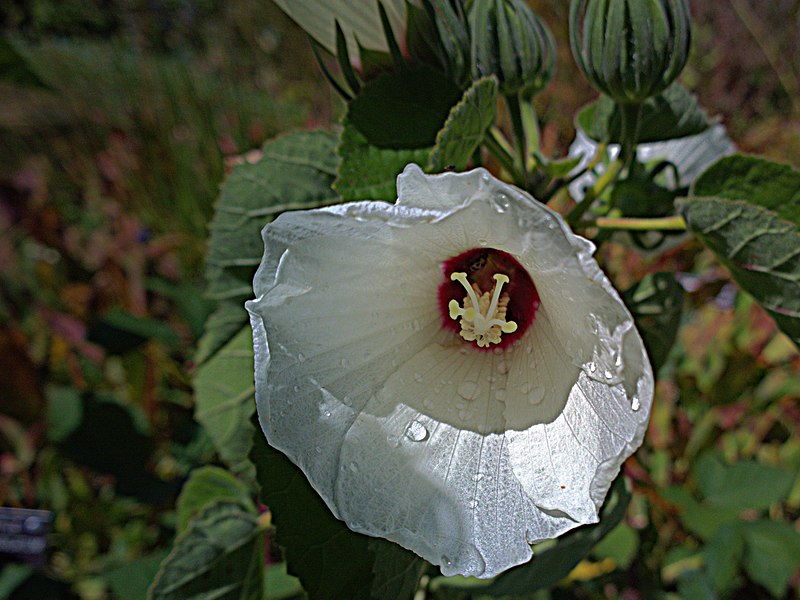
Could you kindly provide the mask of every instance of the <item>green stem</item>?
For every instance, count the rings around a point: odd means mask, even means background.
[[[622,120],[621,129],[621,159],[624,171],[629,172],[636,156],[636,149],[640,126],[642,108],[642,104],[620,104],[619,106],[621,113]]]
[[[484,138],[484,144],[490,153],[511,176],[515,184],[521,187],[524,185],[524,179],[515,166],[513,158],[509,152],[498,139],[493,131],[489,130]]]
[[[623,162],[615,159],[608,167],[605,171],[596,181],[592,187],[586,190],[583,200],[574,207],[567,216],[567,222],[572,226],[576,226],[582,216],[595,200],[600,196],[607,186],[614,182],[617,178],[622,169]]]
[[[628,230],[641,231],[684,231],[688,228],[682,216],[676,216],[657,218],[614,218],[602,217],[592,220],[582,221],[577,224],[577,228],[586,228],[593,227],[603,229]]]
[[[539,151],[540,145],[540,135],[538,121],[534,105],[531,100],[523,100],[520,105],[521,118],[526,144],[526,151],[527,161],[525,166],[526,171],[531,172],[535,166],[534,154]]]
[[[522,115],[519,95],[515,94],[511,94],[504,97],[508,108],[512,127],[512,131],[516,153],[516,159],[515,163],[518,170],[523,175],[524,189],[529,190],[529,180],[527,168],[527,157],[528,155],[526,133]]]

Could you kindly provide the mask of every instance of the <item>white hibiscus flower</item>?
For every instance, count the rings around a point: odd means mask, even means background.
[[[362,202],[283,214],[264,229],[265,253],[254,283],[256,299],[247,303],[254,332],[258,415],[268,441],[298,465],[334,513],[356,531],[393,540],[440,567],[444,574],[490,577],[531,558],[531,544],[593,521],[622,462],[640,445],[647,424],[653,392],[653,374],[632,317],[592,257],[594,245],[571,232],[558,214],[480,169],[460,174],[427,175],[412,164],[398,178],[398,203]]]

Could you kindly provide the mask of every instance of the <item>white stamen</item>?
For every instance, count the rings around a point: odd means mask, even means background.
[[[505,317],[509,298],[507,294],[501,294],[502,286],[510,281],[507,275],[501,274],[496,274],[492,277],[496,282],[492,293],[491,300],[488,292],[482,293],[477,284],[469,285],[466,273],[455,272],[451,274],[451,280],[460,282],[468,294],[463,301],[463,309],[456,300],[451,300],[448,305],[450,317],[455,320],[461,318],[461,337],[468,341],[476,341],[479,347],[489,347],[491,343],[498,344],[501,339],[501,333],[513,333],[517,328],[517,324],[513,321],[506,321]]]

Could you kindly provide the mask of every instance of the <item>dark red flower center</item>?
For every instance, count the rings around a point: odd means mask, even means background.
[[[444,328],[456,333],[467,343],[480,350],[491,350],[497,348],[505,348],[521,337],[533,322],[540,302],[537,290],[528,272],[511,254],[492,248],[474,248],[450,258],[442,263],[443,280],[438,289],[438,300]]]

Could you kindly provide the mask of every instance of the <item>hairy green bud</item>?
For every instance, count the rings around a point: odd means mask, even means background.
[[[554,71],[555,47],[552,35],[540,19],[523,0],[474,0],[469,8],[468,17],[471,41],[471,69],[473,79],[495,74],[499,82],[501,93],[505,95],[519,94],[524,98],[528,98],[543,88],[550,79]]]
[[[573,55],[579,68],[592,86],[621,104],[638,104],[662,91],[675,80],[686,64],[691,40],[688,0],[572,0],[570,8],[570,40]]]

